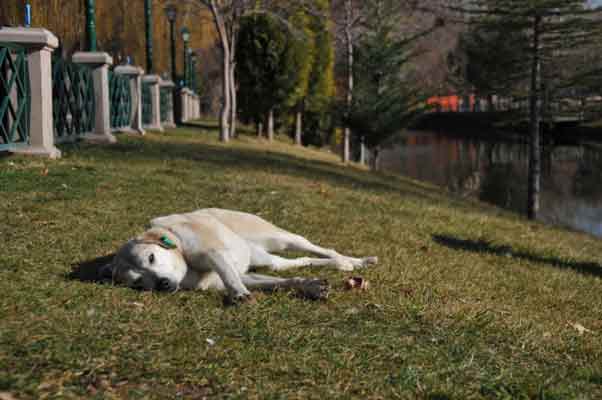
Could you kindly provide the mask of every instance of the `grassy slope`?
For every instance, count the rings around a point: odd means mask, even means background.
[[[0,389],[22,397],[173,398],[227,397],[232,398],[521,398],[602,398],[602,345],[601,242],[591,237],[529,223],[482,204],[454,200],[436,188],[403,178],[377,175],[353,167],[342,168],[331,154],[243,138],[223,147],[211,133],[180,129],[165,135],[151,134],[143,139],[122,136],[118,145],[66,147],[60,161],[12,157],[0,159],[0,378]],[[324,245],[355,255],[378,255],[382,261],[376,268],[360,273],[373,284],[366,294],[342,290],[343,273],[330,270],[301,270],[293,274],[328,277],[335,289],[326,303],[312,303],[281,293],[260,296],[258,305],[224,309],[220,294],[192,292],[162,295],[83,282],[67,277],[74,264],[110,253],[131,236],[141,231],[152,216],[212,206],[250,211]],[[580,323],[594,332],[581,335],[569,323]]]

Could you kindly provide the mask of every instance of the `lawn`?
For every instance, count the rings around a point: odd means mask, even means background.
[[[328,399],[332,398],[507,399],[602,399],[602,289],[601,242],[593,237],[533,223],[481,203],[453,198],[441,189],[401,177],[375,174],[356,166],[342,167],[334,154],[310,149],[299,149],[280,140],[272,144],[245,135],[225,146],[219,143],[213,128],[190,127],[140,137],[120,135],[118,144],[110,146],[73,145],[62,147],[64,157],[57,161],[18,157],[0,157],[0,398],[184,398]],[[156,216],[206,207],[220,207],[252,212],[327,247],[357,256],[378,255],[380,264],[358,273],[372,283],[369,292],[344,291],[343,280],[349,275],[335,270],[304,269],[281,275],[317,276],[329,279],[334,289],[326,302],[306,301],[284,292],[257,295],[257,304],[225,308],[220,293],[180,292],[173,294],[146,293],[82,280],[71,271],[112,252]]]

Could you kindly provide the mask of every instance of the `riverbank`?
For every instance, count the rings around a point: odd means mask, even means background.
[[[602,394],[602,323],[598,315],[602,305],[602,243],[593,237],[528,222],[482,203],[455,199],[433,186],[402,177],[376,174],[355,166],[341,167],[335,154],[309,149],[299,149],[281,140],[271,144],[245,135],[226,146],[219,143],[214,129],[193,127],[140,137],[121,135],[116,146],[62,146],[65,158],[55,161],[16,157],[0,158],[1,234],[3,238],[0,282],[0,390],[21,398],[40,398],[46,395],[80,398],[391,398],[600,398]],[[342,281],[348,275],[337,271],[305,269],[280,275],[327,277],[334,286],[330,299],[323,303],[310,302],[282,293],[258,296],[258,305],[224,309],[220,294],[191,292],[168,295],[149,293],[79,281],[69,274],[75,265],[108,254],[144,228],[150,217],[212,206],[250,211],[323,245],[353,255],[379,255],[379,266],[356,273],[371,281],[371,290],[362,293],[344,291]]]

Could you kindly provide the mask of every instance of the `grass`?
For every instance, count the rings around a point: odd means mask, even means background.
[[[374,174],[357,167],[341,167],[335,155],[310,149],[297,149],[283,142],[270,144],[244,136],[228,145],[219,144],[213,130],[192,127],[141,137],[121,136],[115,146],[74,145],[63,147],[64,157],[57,161],[15,157],[0,158],[0,384],[0,391],[20,398],[210,398],[513,399],[602,399],[601,243],[593,237],[529,222],[484,204],[452,198],[441,189],[401,177]],[[258,296],[258,305],[225,308],[219,293],[183,292],[171,295],[146,293],[74,279],[70,273],[76,265],[109,254],[142,229],[153,216],[211,206],[250,211],[323,245],[354,255],[379,255],[379,266],[359,273],[372,283],[369,292],[346,292],[341,284],[346,275],[337,271],[307,269],[288,274],[327,277],[334,286],[329,301],[319,303],[299,299],[284,292]],[[592,331],[579,333],[576,323]]]

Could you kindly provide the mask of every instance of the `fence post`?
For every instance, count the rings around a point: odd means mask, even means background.
[[[141,77],[145,71],[141,68],[128,65],[123,66],[119,66],[114,69],[114,73],[128,76],[130,81],[130,85],[132,104],[132,118],[130,126],[130,130],[137,132],[143,135],[146,133],[143,128],[142,119]]]
[[[113,63],[113,59],[107,53],[99,52],[78,52],[73,55],[72,59],[74,63],[88,65],[93,71],[93,75],[95,98],[95,118],[94,129],[91,134],[86,135],[86,140],[97,143],[116,143],[116,138],[111,134],[110,113],[110,105],[109,82],[108,70]]]
[[[187,88],[182,88],[179,92],[181,108],[180,106],[180,114],[181,122],[183,123],[187,122],[189,118],[188,113],[187,89]]]
[[[167,120],[163,123],[164,127],[171,128],[175,128],[176,126],[175,122],[174,109],[174,90],[175,86],[174,82],[170,80],[164,81],[162,80],[160,84],[160,88],[164,88],[168,90],[169,94],[169,100],[170,108],[167,114]]]
[[[163,132],[164,130],[161,124],[160,115],[160,85],[159,85],[161,78],[157,75],[145,75],[142,79],[143,82],[150,85],[151,101],[152,116],[151,121],[149,125],[144,127],[149,129],[158,131]]]
[[[10,43],[21,46],[25,49],[27,53],[30,88],[30,125],[29,146],[16,149],[13,152],[18,153],[43,156],[51,158],[60,158],[61,152],[55,147],[54,136],[52,83],[52,71],[51,54],[58,46],[58,40],[55,35],[45,29],[35,28],[0,28],[0,43]]]

